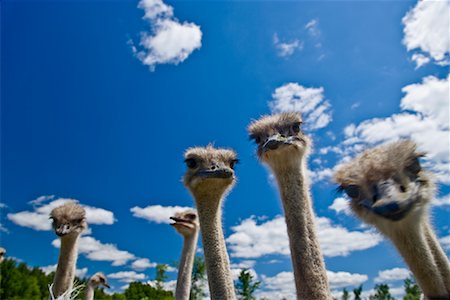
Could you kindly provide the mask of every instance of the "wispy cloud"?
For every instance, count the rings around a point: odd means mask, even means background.
[[[277,51],[277,55],[281,57],[288,57],[292,55],[293,55],[296,50],[301,50],[303,47],[303,42],[297,39],[292,40],[288,42],[284,42],[280,41],[280,39],[277,33],[276,32],[273,36],[273,42],[275,47]]]
[[[38,268],[40,269],[47,275],[51,273],[52,272],[56,271],[57,265],[55,264],[56,265],[51,265],[40,267]],[[75,275],[80,278],[85,278],[87,274],[88,270],[88,268],[87,267],[80,269],[76,269]]]
[[[17,225],[40,231],[47,231],[51,230],[51,221],[49,217],[50,212],[55,208],[68,202],[80,203],[77,199],[61,198],[55,199],[55,196],[43,196],[29,202],[29,204],[33,205],[34,211],[25,211],[7,214],[8,219]],[[89,224],[104,225],[112,225],[115,221],[113,212],[107,210],[86,205],[82,205],[86,212],[86,219]],[[43,204],[49,200],[54,200],[47,204]]]
[[[404,26],[404,37],[403,42],[408,51],[417,50],[422,52],[413,54],[412,58],[416,63],[417,69],[432,60],[440,64],[448,64],[449,44],[449,35],[448,30],[450,26],[450,5],[448,1],[418,1],[415,7],[410,10],[402,19]]]
[[[130,283],[136,281],[142,281],[146,279],[148,277],[143,273],[138,273],[134,271],[119,271],[121,272],[111,273],[106,276],[111,279],[115,279],[118,280],[122,282]]]
[[[278,216],[271,220],[258,224],[253,217],[244,220],[238,225],[231,228],[233,232],[226,240],[229,246],[231,256],[245,258],[256,258],[267,255],[290,255],[288,236],[284,217]],[[381,236],[371,231],[351,231],[339,225],[334,225],[330,219],[322,217],[316,217],[316,222],[318,237],[323,254],[328,257],[341,256],[348,256],[352,251],[364,250],[378,245],[382,240]]]
[[[195,50],[201,48],[202,32],[199,26],[193,23],[186,22],[182,23],[177,20],[174,16],[173,9],[170,5],[165,4],[162,0],[141,0],[137,6],[145,11],[144,19],[150,23],[150,32],[142,32],[140,41],[138,46],[134,45],[132,41],[130,42],[133,52],[139,60],[150,68],[154,72],[156,64],[178,64],[182,62]]]
[[[335,211],[337,213],[342,213],[346,215],[350,215],[352,214],[349,206],[349,200],[343,197],[338,197],[333,201],[332,205],[329,206],[329,209],[331,209]]]
[[[331,106],[328,100],[325,99],[323,87],[316,88],[312,88],[305,87],[297,83],[289,83],[277,88],[272,95],[273,99],[268,103],[272,113],[276,113],[290,111],[297,111],[301,113],[304,119],[305,128],[309,130],[316,130],[327,126],[332,120]]]
[[[377,276],[374,280],[375,283],[383,283],[397,281],[403,280],[411,276],[411,272],[407,269],[403,268],[392,268],[394,269],[382,270],[384,271],[379,271]]]
[[[153,268],[156,267],[157,263],[153,262],[150,262],[150,260],[146,258],[136,259],[131,265],[131,268],[137,271],[142,271],[149,268]]]
[[[305,26],[305,29],[308,31],[309,35],[313,36],[314,37],[318,37],[321,33],[318,26],[319,26],[319,20],[317,19],[312,19],[312,20],[308,22]]]
[[[111,261],[113,266],[119,266],[124,265],[131,260],[136,259],[135,255],[127,251],[119,250],[116,245],[112,244],[105,244],[96,239],[91,236],[83,236],[79,238],[78,249],[79,253],[83,254],[89,259],[95,261]],[[61,243],[59,238],[52,241],[52,245],[57,248],[60,248]]]
[[[141,218],[145,219],[151,222],[160,223],[170,224],[171,222],[170,217],[175,215],[175,213],[183,211],[189,209],[193,209],[189,207],[173,206],[152,205],[142,208],[137,206],[130,209],[134,217]]]

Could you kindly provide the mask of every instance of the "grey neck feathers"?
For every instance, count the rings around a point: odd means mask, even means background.
[[[94,300],[94,294],[95,286],[92,282],[88,281],[87,285],[84,299],[87,300]]]
[[[73,281],[75,276],[76,267],[76,263],[78,254],[77,244],[79,235],[72,235],[61,238],[61,242],[60,253],[54,279],[52,288],[53,294],[56,298],[61,295],[67,291],[72,289],[73,285]],[[68,297],[70,297],[70,293],[68,293]]]
[[[188,300],[190,295],[191,281],[192,272],[195,255],[196,248],[198,239],[198,229],[192,236],[184,237],[183,249],[182,252],[178,273],[176,289],[175,298],[177,300]]]
[[[314,218],[309,191],[309,185],[305,177],[306,169],[304,159],[300,164],[296,165],[285,166],[281,169],[272,168],[276,177],[278,183],[284,209],[294,273],[297,295],[297,299],[331,299],[325,267],[319,244],[316,235]]]
[[[423,292],[427,298],[434,298],[447,299],[450,295],[450,268],[448,260],[443,252],[429,223],[428,218],[424,218],[416,227],[400,227],[401,230],[384,232],[392,241],[395,245],[414,275]]]
[[[229,259],[226,248],[222,226],[221,216],[220,199],[200,199],[196,199],[202,234],[202,240],[204,249],[205,261],[211,298],[213,300],[220,299],[229,300],[236,299],[232,277],[231,275]]]

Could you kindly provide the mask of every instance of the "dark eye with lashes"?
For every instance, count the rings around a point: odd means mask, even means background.
[[[291,128],[293,132],[297,134],[298,133],[301,131],[301,123],[297,123],[293,124]]]
[[[239,163],[239,160],[237,159],[235,159],[231,161],[230,164],[230,168],[233,169],[234,169],[235,165]]]
[[[185,160],[185,162],[188,168],[196,168],[198,164],[196,160],[192,158],[189,158]]]
[[[337,191],[340,192],[344,192],[351,198],[356,199],[354,198],[359,198],[360,194],[360,187],[357,185],[348,185],[346,186],[342,186],[338,187]]]
[[[421,171],[421,166],[418,158],[415,158],[412,163],[408,166],[406,167],[406,171],[407,170],[413,174],[416,175]]]

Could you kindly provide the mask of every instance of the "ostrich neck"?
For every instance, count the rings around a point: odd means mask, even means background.
[[[211,297],[212,300],[219,299],[236,299],[233,282],[230,270],[229,258],[227,253],[222,226],[220,205],[222,201],[219,199],[208,199],[208,195],[199,199],[197,197],[197,205],[202,235],[202,240],[204,249],[205,261]]]
[[[309,191],[309,185],[305,177],[306,169],[304,159],[300,164],[289,166],[282,169],[273,169],[278,183],[284,209],[293,266],[297,295],[297,299],[331,299],[326,272],[318,241],[316,236],[314,218]]]
[[[198,229],[193,235],[184,238],[183,248],[180,262],[177,281],[175,299],[178,300],[188,300],[190,295],[191,280],[193,265],[198,237]]]
[[[413,228],[406,228],[389,232],[388,235],[397,248],[414,275],[423,292],[427,298],[445,298],[449,295],[446,288],[441,274],[439,273],[440,261],[435,259],[436,245],[440,250],[440,246],[435,244],[432,240],[435,239],[430,236],[430,228],[426,219],[424,225],[423,221]]]
[[[436,263],[439,268],[440,275],[444,282],[445,288],[446,286],[447,296],[450,297],[450,265],[449,260],[446,255],[439,243],[434,231],[430,223],[425,224],[426,234],[426,238],[429,246],[434,257]]]
[[[53,294],[56,298],[72,288],[75,275],[77,256],[77,249],[78,235],[72,235],[61,238],[61,242],[60,253],[53,283]],[[69,292],[67,298],[71,297]]]
[[[87,285],[84,299],[87,300],[94,300],[94,295],[95,285],[89,281],[88,281]]]

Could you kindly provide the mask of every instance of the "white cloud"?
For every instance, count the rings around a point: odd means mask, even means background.
[[[233,263],[231,264],[231,268],[237,269],[241,269],[245,268],[250,269],[254,267],[256,263],[256,261],[254,260],[243,260],[237,263]]]
[[[51,273],[52,272],[56,271],[57,264],[54,265],[50,265],[38,268],[40,269],[47,275]],[[81,269],[76,269],[75,275],[80,278],[85,278],[88,271],[88,268],[86,267]]]
[[[292,55],[297,49],[300,50],[303,48],[303,43],[302,43],[297,39],[295,39],[289,42],[281,42],[277,34],[275,33],[273,37],[273,41],[274,45],[277,50],[277,55],[281,57],[287,57]]]
[[[144,18],[151,24],[151,32],[147,32],[141,33],[141,37],[139,45],[140,50],[131,42],[133,51],[137,58],[139,59],[153,71],[157,64],[178,64],[183,61],[195,50],[201,48],[202,33],[199,26],[193,23],[186,22],[181,23],[173,16],[173,8],[160,0],[140,0],[138,7],[144,9],[145,13]]]
[[[314,130],[322,128],[328,125],[332,121],[331,108],[329,101],[325,100],[323,87],[317,88],[308,88],[298,84],[299,83],[289,83],[277,88],[272,95],[273,99],[268,103],[272,113],[276,113],[290,111],[297,111],[301,113],[304,119],[305,129]]]
[[[34,229],[40,231],[48,231],[52,229],[49,217],[50,214],[53,209],[68,202],[79,202],[78,200],[66,198],[59,198],[54,201],[54,196],[42,196],[34,200],[29,202],[29,204],[33,205],[34,211],[24,211],[16,213],[9,213],[6,217],[17,225]],[[86,212],[86,219],[89,224],[95,224],[100,225],[105,224],[110,225],[114,223],[114,214],[110,211],[100,208],[90,206],[82,205]],[[49,200],[53,200],[49,203],[44,205],[44,202]]]
[[[416,64],[416,69],[417,69],[427,64],[431,61],[430,58],[422,54],[418,53],[414,53],[411,58]]]
[[[449,23],[450,7],[448,1],[418,1],[416,6],[409,11],[402,20],[404,27],[404,37],[403,41],[408,51],[415,50],[421,50],[421,56],[412,57],[418,67],[428,62],[425,58],[429,57],[438,62],[444,62],[449,52],[449,33],[450,21]]]
[[[162,286],[164,290],[169,291],[175,292],[176,286],[176,280],[170,280],[172,281],[167,281],[162,283]],[[154,281],[147,281],[146,283],[151,286],[153,287],[157,287],[157,282],[153,280]]]
[[[379,270],[378,275],[374,280],[375,283],[382,283],[396,281],[403,280],[410,277],[411,276],[411,272],[407,269],[403,268],[394,268],[392,269],[380,271]]]
[[[257,295],[259,297],[265,297],[269,299],[279,299],[283,298],[290,299],[296,299],[294,277],[292,272],[281,272],[272,277],[262,275],[261,278],[262,283],[261,288]],[[368,276],[364,274],[359,274],[355,273],[326,271],[329,283],[331,289],[336,289],[346,287],[356,287],[368,280]]]
[[[156,267],[157,263],[152,262],[151,263],[149,259],[145,258],[141,258],[134,261],[131,265],[132,268],[137,271],[142,271],[148,268],[152,268]]]
[[[443,237],[439,239],[439,241],[444,249],[447,251],[450,251],[450,235]]]
[[[329,206],[329,208],[335,211],[337,212],[335,213],[343,213],[346,215],[352,215],[349,205],[349,200],[343,197],[338,197],[333,201],[332,205]]]
[[[152,222],[170,224],[171,222],[170,217],[175,215],[175,213],[189,209],[192,209],[189,207],[171,206],[152,205],[142,208],[137,206],[130,209],[134,217],[141,218],[145,219]]]
[[[320,22],[316,19],[312,19],[312,20],[308,22],[305,26],[305,28],[311,36],[316,37],[320,35],[321,33],[318,27],[319,23]]]
[[[312,183],[315,183],[332,177],[333,173],[333,169],[327,168],[316,168],[318,169],[307,170],[309,177]]]
[[[448,194],[439,198],[433,199],[431,203],[432,203],[433,206],[438,206],[436,207],[443,206],[450,206],[450,194]]]
[[[144,280],[148,277],[145,274],[141,273],[137,273],[133,271],[119,271],[121,272],[112,273],[107,275],[107,278],[116,279],[122,282],[131,283],[129,282],[140,281]]]
[[[364,274],[353,273],[345,272],[337,272],[327,271],[327,275],[330,286],[330,289],[334,289],[348,287],[356,287],[368,280],[368,276]]]
[[[255,258],[267,255],[281,254],[282,255],[290,255],[289,244],[286,229],[285,221],[283,217],[279,216],[258,225],[253,217],[243,220],[239,225],[232,227],[233,233],[226,240],[229,246],[231,256],[245,258]],[[316,217],[317,232],[323,255],[330,257],[339,256],[347,256],[353,251],[364,250],[375,246],[381,242],[382,238],[381,236],[370,231],[350,231],[339,225],[333,225],[330,219],[322,217]]]
[[[78,247],[79,253],[83,254],[89,259],[95,261],[111,261],[113,266],[120,266],[126,264],[130,260],[136,259],[135,255],[127,251],[119,250],[116,245],[110,244],[105,244],[101,242],[90,236],[83,236],[79,238]],[[52,243],[53,247],[60,248],[60,239],[55,239]]]
[[[417,142],[420,150],[428,153],[424,159],[426,168],[431,169],[441,183],[450,183],[450,142],[449,119],[449,78],[439,79],[433,76],[424,77],[421,83],[408,85],[401,90],[406,94],[401,100],[400,106],[403,112],[384,118],[369,119],[357,125],[351,124],[344,131],[346,135],[345,141],[341,144],[343,157],[353,155],[365,148],[383,143],[395,141],[399,139],[409,138]]]

